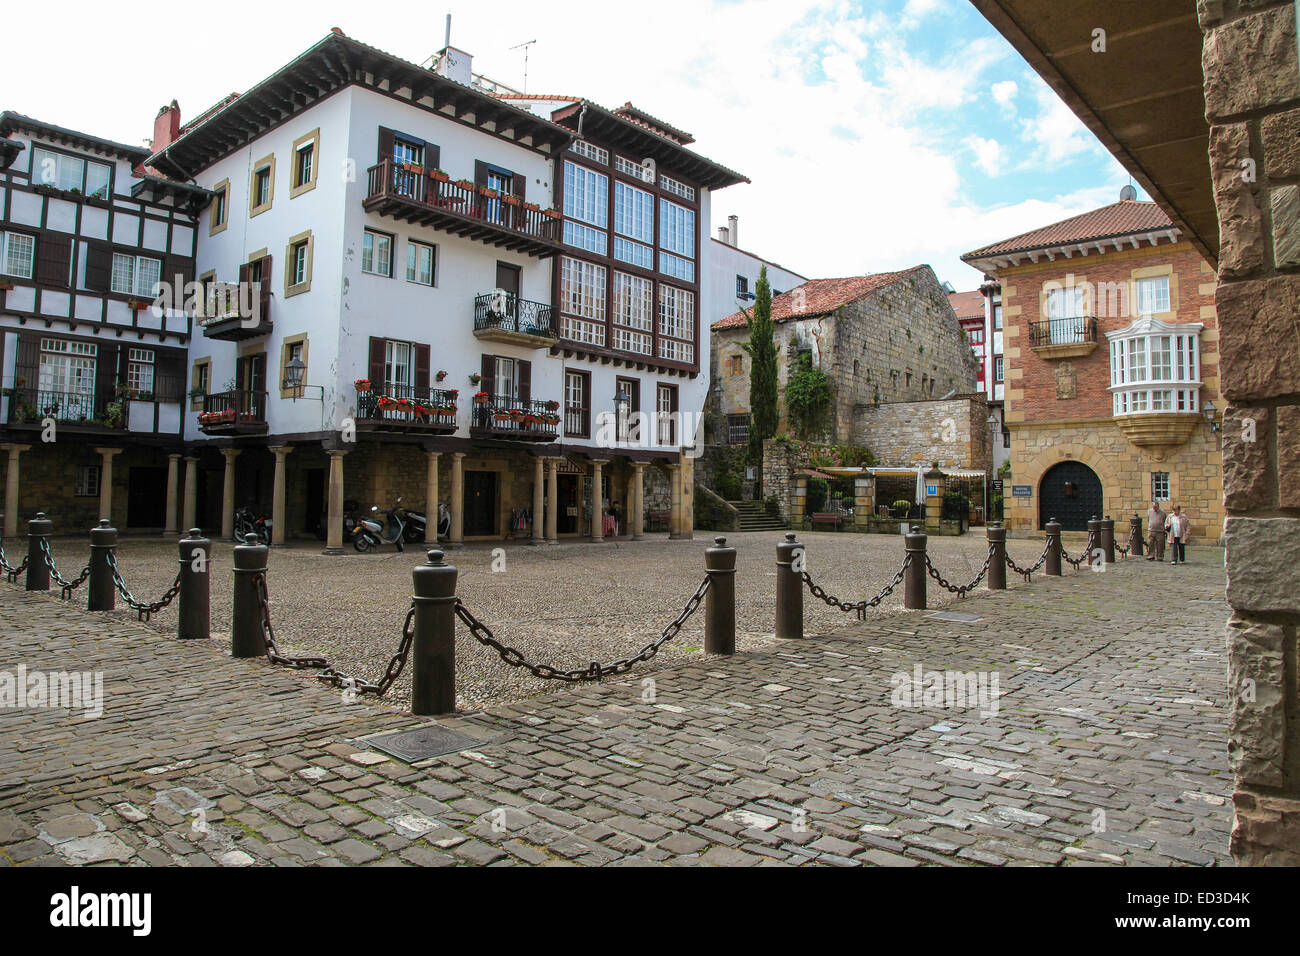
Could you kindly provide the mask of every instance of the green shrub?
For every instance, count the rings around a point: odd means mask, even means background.
[[[810,478],[808,482],[805,503],[806,513],[810,514],[819,512],[823,509],[828,493],[828,486],[826,480],[819,478]]]
[[[715,481],[717,494],[724,499],[732,501],[740,499],[743,489],[744,475],[742,470],[732,465],[720,467],[716,473]]]
[[[906,513],[910,511],[912,507],[912,502],[906,499],[897,499],[892,504],[893,510]]]
[[[971,505],[970,499],[961,493],[949,492],[943,496],[941,516],[945,519],[956,520],[968,516]]]
[[[768,515],[775,518],[782,518],[780,502],[776,495],[770,495],[765,500],[765,509]]]

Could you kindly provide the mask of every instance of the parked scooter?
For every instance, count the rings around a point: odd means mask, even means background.
[[[376,505],[371,507],[371,516],[359,520],[352,534],[353,548],[360,553],[365,553],[384,544],[393,544],[399,552],[405,549],[403,538],[406,526],[400,506],[401,498],[399,498],[396,505],[381,512]],[[385,516],[383,521],[377,519],[378,514]]]
[[[420,543],[425,541],[427,519],[424,514],[416,512],[404,510],[403,515],[406,525],[404,540],[410,543]],[[449,536],[450,528],[450,513],[445,503],[440,502],[438,506],[438,537],[441,541]]]
[[[240,544],[255,545],[260,544],[269,546],[271,542],[271,519],[264,515],[255,514],[250,507],[241,507],[235,511],[235,520],[234,537]]]

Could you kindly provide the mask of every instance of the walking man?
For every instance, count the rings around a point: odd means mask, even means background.
[[[1162,561],[1163,557],[1166,534],[1166,515],[1160,507],[1159,501],[1153,499],[1151,508],[1147,511],[1148,539],[1148,551],[1147,560]]]
[[[1171,544],[1171,564],[1176,565],[1180,563],[1186,564],[1185,546],[1189,524],[1188,518],[1182,514],[1180,506],[1174,506],[1167,525]]]

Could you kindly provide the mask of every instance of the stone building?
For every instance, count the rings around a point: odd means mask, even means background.
[[[1223,443],[1227,599],[1233,610],[1228,625],[1230,719],[1227,751],[1235,774],[1233,856],[1239,864],[1300,865],[1300,733],[1296,660],[1300,610],[1300,311],[1300,87],[1295,4],[1289,0],[1199,0],[1195,7],[1180,0],[1111,5],[1105,70],[1079,37],[1089,36],[1099,20],[1090,5],[1073,7],[1050,0],[973,0],[977,8],[1029,62],[1145,188],[1217,271],[1216,308],[1223,396],[1227,399]],[[1240,693],[1248,679],[1254,693]],[[1149,41],[1158,26],[1159,43]]]
[[[967,399],[983,404],[976,392],[977,363],[942,288],[928,264],[902,271],[834,279],[814,279],[773,298],[772,311],[778,355],[778,433],[790,430],[784,395],[790,374],[804,356],[831,379],[831,410],[822,435],[805,436],[836,444],[865,444],[873,449],[878,438],[896,446],[897,435],[887,434],[896,418],[880,409],[896,404]],[[749,337],[744,314],[739,312],[713,323],[711,345],[713,378],[708,408],[710,440],[722,444],[743,444],[748,438],[750,358],[743,348]],[[916,435],[916,447],[932,445],[933,434]],[[897,452],[912,461],[916,449],[908,445]],[[872,424],[879,420],[884,429],[878,437]],[[955,451],[937,457],[948,459],[963,457]]]
[[[1084,531],[1090,516],[1143,514],[1153,498],[1181,507],[1191,520],[1193,540],[1217,542],[1222,532],[1223,516],[1216,412],[1220,407],[1213,273],[1209,264],[1156,204],[1125,198],[1114,204],[967,253],[963,259],[1000,280],[1006,340],[1006,422],[1011,434],[1011,494],[1004,499],[1008,529],[1035,534],[1053,517],[1067,530]]]

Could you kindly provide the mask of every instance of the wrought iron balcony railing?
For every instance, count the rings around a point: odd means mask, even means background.
[[[124,428],[126,419],[126,404],[111,391],[77,391],[35,389],[27,387],[16,387],[5,390],[9,400],[8,421],[12,424],[38,424],[47,418],[66,424],[116,430]]]
[[[257,433],[265,432],[267,428],[266,418],[267,392],[243,389],[210,394],[204,397],[204,407],[198,418],[200,430],[208,434]]]
[[[368,425],[399,429],[449,433],[455,431],[459,392],[455,390],[387,383],[380,385],[373,384],[370,390],[358,391],[357,406],[358,421]]]
[[[1048,319],[1031,322],[1029,326],[1031,348],[1037,348],[1061,345],[1095,344],[1097,340],[1097,325],[1096,318],[1091,316],[1072,317]]]
[[[477,334],[486,331],[497,331],[530,335],[545,338],[554,338],[558,336],[555,310],[550,305],[521,298],[510,293],[496,292],[478,295],[475,299],[474,330]]]
[[[523,402],[514,397],[495,397],[484,401],[476,400],[473,405],[471,433],[479,436],[524,441],[551,441],[557,437],[561,418],[558,401],[531,401]]]

